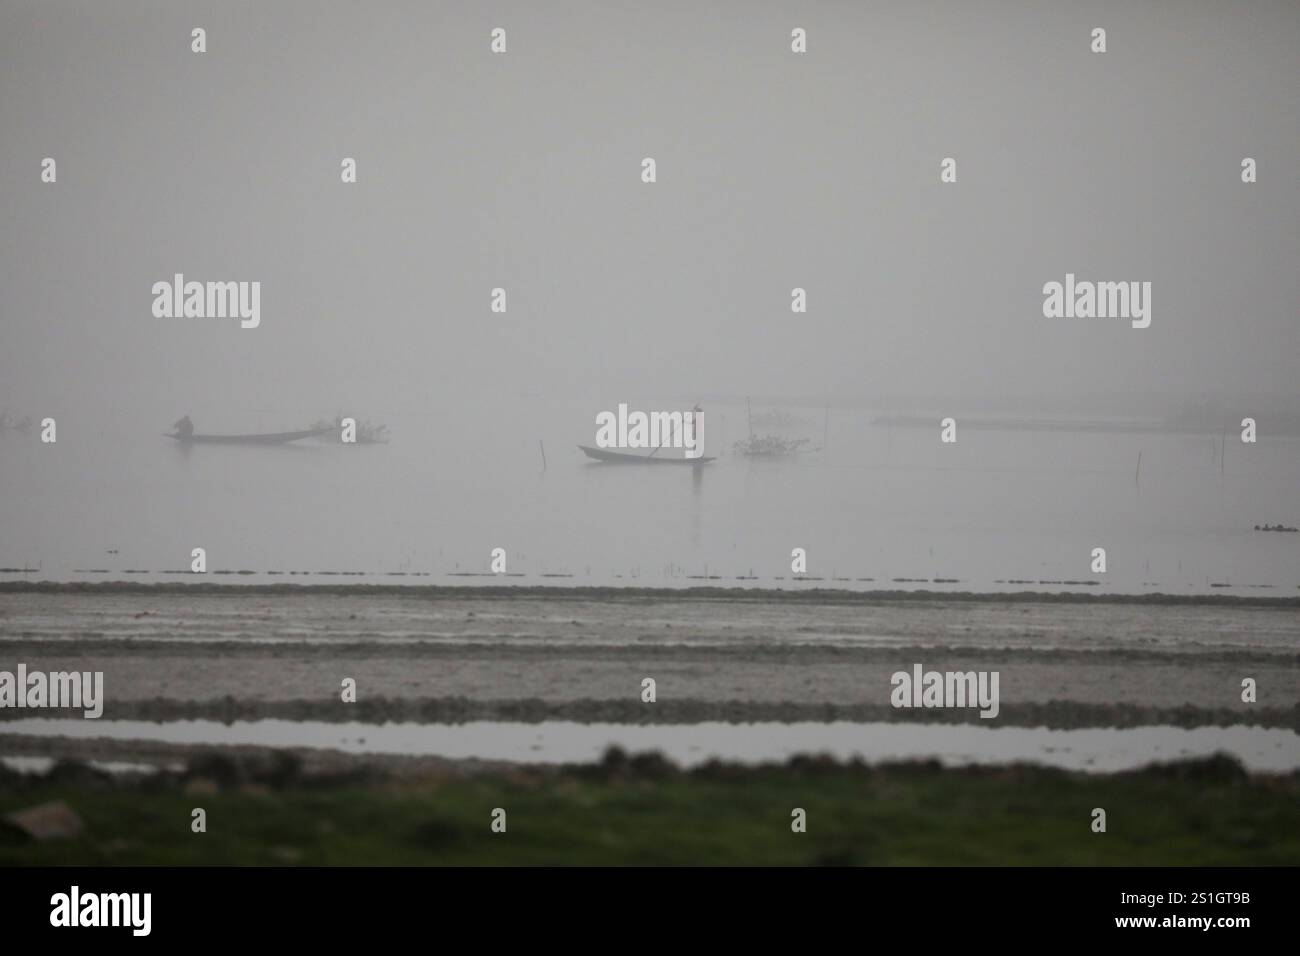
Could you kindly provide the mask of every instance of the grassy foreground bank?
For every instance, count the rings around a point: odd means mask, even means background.
[[[0,816],[51,801],[65,801],[85,826],[78,836],[38,841],[10,826],[0,827],[0,864],[265,864],[478,864],[1058,865],[1294,865],[1300,862],[1300,774],[1253,778],[1225,757],[1097,777],[1033,767],[945,770],[931,763],[870,767],[811,759],[758,768],[715,765],[683,772],[655,756],[629,757],[612,751],[600,765],[556,769],[513,769],[419,777],[377,776],[365,769],[326,777],[304,776],[289,754],[251,762],[200,754],[185,772],[131,782],[113,780],[79,765],[61,764],[43,778],[0,772]],[[200,806],[207,812],[207,833],[191,833],[191,811]],[[1107,810],[1107,833],[1093,833],[1090,824],[1095,806]],[[791,810],[807,811],[807,833],[791,832]],[[491,832],[493,808],[506,810],[506,833]]]

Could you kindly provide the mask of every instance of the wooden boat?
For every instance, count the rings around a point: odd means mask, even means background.
[[[274,433],[235,435],[219,435],[164,433],[164,436],[185,444],[244,444],[265,445],[280,444],[320,435],[333,429],[312,429],[300,431]]]
[[[663,458],[656,456],[630,453],[581,445],[577,445],[588,457],[602,462],[624,464],[700,465],[714,461],[714,457],[703,456],[696,458],[677,458],[669,457]]]

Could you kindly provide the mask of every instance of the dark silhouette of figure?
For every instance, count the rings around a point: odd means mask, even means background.
[[[188,414],[173,424],[178,435],[184,438],[188,438],[194,434],[194,427]]]

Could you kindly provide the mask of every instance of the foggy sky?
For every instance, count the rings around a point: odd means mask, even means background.
[[[0,406],[34,414],[115,409],[168,421],[187,410],[356,405],[382,409],[458,402],[486,394],[760,394],[870,401],[885,396],[1013,397],[1025,404],[1120,394],[1297,396],[1300,209],[1294,166],[1300,151],[1300,6],[1293,2],[995,3],[271,2],[245,3],[0,1],[0,205],[4,210],[0,307]],[[1139,332],[1120,320],[1044,319],[1042,286],[1070,272],[1082,279],[1152,281],[1153,325]],[[154,319],[150,286],[179,272],[188,279],[262,282],[262,327],[243,331],[233,319]],[[809,313],[790,314],[790,289],[807,288]],[[492,287],[508,289],[508,314],[488,311]],[[358,159],[359,183],[340,183],[341,158]],[[1088,51],[1093,26],[1107,28],[1109,53]],[[489,53],[489,31],[507,29],[509,53]],[[958,183],[939,184],[939,162],[957,158]],[[790,29],[808,30],[809,53],[790,53]],[[1240,160],[1257,159],[1259,183],[1240,183]],[[189,52],[192,27],[207,29],[208,53]],[[58,162],[58,184],[39,181],[44,156]],[[658,183],[640,183],[644,156],[658,161]]]

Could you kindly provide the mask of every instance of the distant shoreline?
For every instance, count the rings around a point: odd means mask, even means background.
[[[703,586],[685,587],[646,587],[519,585],[459,586],[455,585],[325,584],[247,584],[114,581],[86,582],[0,581],[0,594],[177,595],[257,596],[282,595],[399,596],[434,600],[473,598],[489,599],[642,600],[766,602],[864,605],[907,602],[997,603],[1020,604],[1045,603],[1300,608],[1300,595],[1287,597],[1152,593],[1148,594],[1123,594],[1019,591],[997,592],[910,590],[885,589],[861,590],[816,587],[793,589]]]

